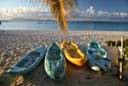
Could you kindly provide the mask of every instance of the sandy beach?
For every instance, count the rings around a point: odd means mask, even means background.
[[[0,34],[0,69],[7,71],[11,65],[12,65],[17,61],[27,52],[31,49],[36,48],[40,46],[48,46],[54,42],[55,41],[57,41],[59,43],[64,40],[72,40],[76,42],[79,45],[83,52],[85,52],[85,49],[84,49],[89,41],[91,41],[94,37],[106,48],[112,59],[117,58],[118,58],[118,51],[116,47],[108,47],[106,43],[106,41],[111,40],[120,40],[120,37],[123,36],[128,39],[128,32],[108,31],[70,31],[68,35],[65,35],[61,32],[40,31],[20,31],[12,30],[2,31],[1,29]],[[123,81],[120,81],[115,75],[114,69],[111,70],[106,73],[102,74],[94,72],[88,68],[87,62],[83,67],[77,67],[67,61],[67,71],[66,75],[62,81],[57,81],[57,82],[50,79],[49,79],[44,70],[44,67],[43,60],[40,65],[31,73],[25,76],[24,77],[24,81],[18,86],[66,86],[64,85],[69,86],[128,86],[128,70],[123,71],[125,72],[124,75],[127,78]],[[0,86],[5,86],[5,83],[0,83],[1,84]]]

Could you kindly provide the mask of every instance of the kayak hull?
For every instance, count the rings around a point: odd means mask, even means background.
[[[58,44],[56,42],[54,43],[48,48],[45,58],[44,64],[45,70],[47,74],[51,79],[55,80],[59,80],[63,79],[65,74],[66,68],[66,63],[65,59],[62,54],[61,50]]]
[[[62,49],[65,56],[67,60],[74,64],[78,66],[83,66],[85,64],[86,60],[87,60],[85,56],[79,48],[74,42],[69,42],[69,43],[65,41],[66,42],[62,42],[61,45],[61,49]],[[67,47],[67,45],[68,45],[68,46]]]
[[[41,47],[39,48],[38,48],[34,50],[30,51],[30,52],[23,56],[23,58],[11,67],[7,72],[11,74],[25,74],[31,72],[34,68],[38,67],[37,66],[45,56],[46,52],[47,49],[45,47]]]
[[[101,46],[98,42],[94,41],[92,41],[88,44],[87,51],[87,56],[90,68],[95,71],[100,71],[105,72],[109,70],[111,66],[111,60],[107,53],[107,51],[103,48]]]

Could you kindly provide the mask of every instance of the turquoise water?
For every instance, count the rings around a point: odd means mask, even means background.
[[[2,22],[2,24],[0,26],[0,30],[50,30],[54,31],[59,30],[56,21],[48,20],[43,21],[39,20],[41,21],[16,21]],[[69,22],[69,30],[94,30],[109,31],[128,31],[128,22],[93,22],[77,21],[71,21],[73,22]]]

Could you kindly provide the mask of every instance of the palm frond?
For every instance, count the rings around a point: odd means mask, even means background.
[[[78,2],[76,1],[78,0],[32,0],[34,1],[38,1],[44,3],[46,3],[50,9],[51,13],[53,16],[54,17],[56,18],[58,23],[60,26],[61,30],[63,30],[65,32],[69,31],[68,30],[68,26],[67,17],[72,13],[73,13],[74,8],[76,7]]]

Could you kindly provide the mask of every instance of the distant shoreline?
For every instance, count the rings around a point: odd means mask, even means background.
[[[114,22],[117,23],[128,23],[128,20],[118,20],[112,19],[114,20],[104,19],[69,19],[68,22],[103,22],[110,23],[108,22],[112,23]],[[5,22],[14,21],[55,21],[57,20],[53,18],[49,18],[35,19],[22,19],[18,18],[20,19],[13,19],[1,20],[1,22]]]
[[[30,31],[35,32],[62,32],[63,33],[60,29],[56,30],[48,30],[34,29],[21,29],[15,30],[17,29],[12,29],[8,30],[10,29],[7,29],[3,30],[5,29],[0,29],[0,33],[2,31],[23,31],[24,32],[25,31],[30,32],[28,31],[32,32]],[[128,33],[128,31],[125,31],[121,30],[123,31],[110,30],[94,30],[88,29],[86,30],[71,30],[67,31],[70,33],[71,32],[84,32],[82,33],[87,32],[102,32],[105,33],[103,32],[107,33],[105,32],[116,33],[114,32],[119,33]]]

